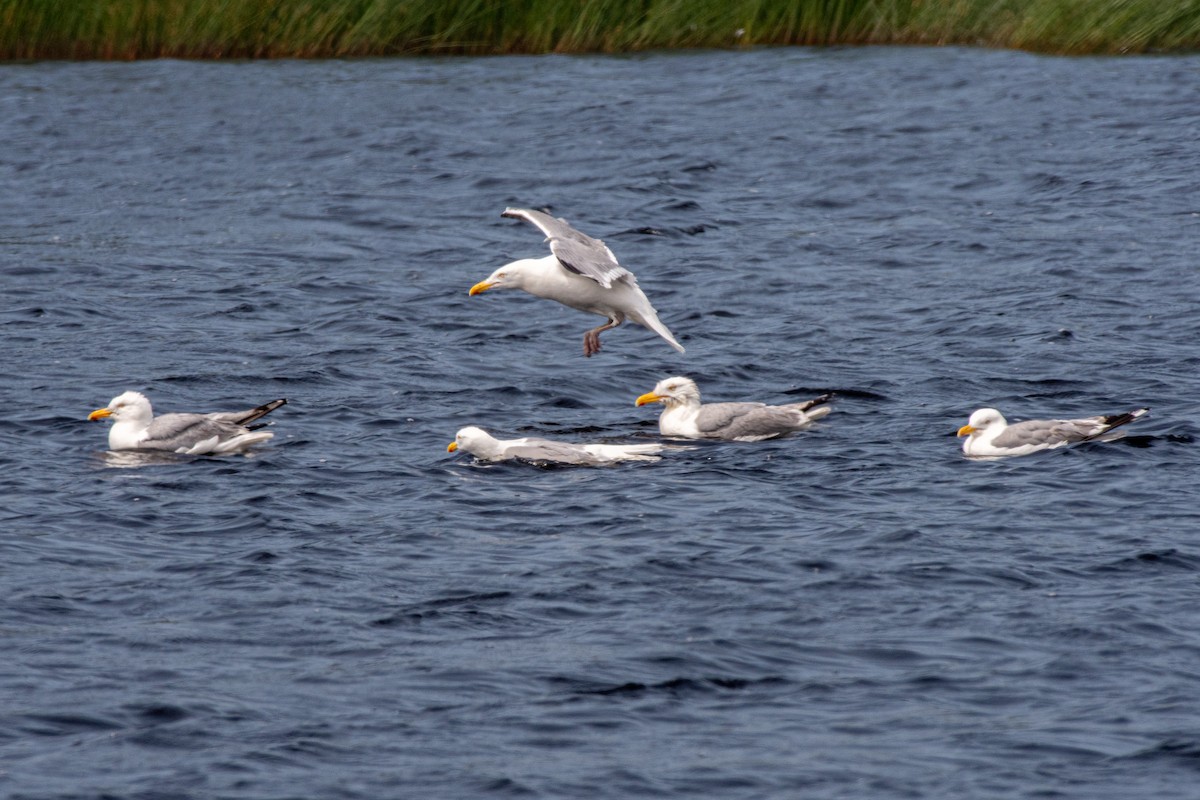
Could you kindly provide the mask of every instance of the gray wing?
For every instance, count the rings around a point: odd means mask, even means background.
[[[248,431],[239,425],[206,414],[171,413],[155,417],[147,430],[147,436],[138,446],[143,449],[167,450],[173,452],[181,448],[190,448],[198,442],[217,436],[218,440],[231,438]]]
[[[1050,446],[1082,441],[1102,432],[1098,419],[1083,419],[1079,420],[1030,420],[1009,425],[993,442],[996,447],[1009,448],[1017,448],[1025,446]]]
[[[510,457],[534,461],[549,461],[572,464],[597,464],[599,460],[579,445],[551,440],[535,438],[524,438],[521,445],[513,445],[505,448],[505,454]]]
[[[1127,424],[1148,413],[1149,409],[1143,407],[1132,411],[1100,416],[1067,420],[1031,420],[1010,425],[992,443],[999,447],[1019,447],[1027,445],[1053,446],[1090,440],[1101,436],[1114,428]]]
[[[506,208],[502,216],[527,220],[539,228],[547,236],[551,251],[565,268],[572,272],[596,281],[605,288],[610,288],[614,281],[624,278],[631,282],[636,282],[633,274],[619,264],[610,249],[600,240],[590,237],[575,229],[564,220],[556,218],[542,212],[525,209]]]
[[[795,430],[797,426],[797,412],[787,407],[769,406],[759,403],[741,402],[737,403],[718,403],[702,405],[696,419],[697,426],[703,435],[721,439],[768,438]]]

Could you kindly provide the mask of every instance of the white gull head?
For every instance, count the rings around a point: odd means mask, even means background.
[[[698,407],[700,403],[700,392],[695,382],[689,378],[681,376],[674,376],[659,381],[653,390],[638,397],[634,404],[640,406],[656,402],[663,403],[669,410],[681,406]]]
[[[134,448],[145,436],[147,429],[153,420],[153,411],[149,400],[143,394],[133,391],[126,391],[111,400],[105,408],[97,409],[89,414],[88,419],[93,421],[108,418],[112,419],[113,425],[109,432],[109,448],[115,450]]]
[[[500,455],[502,448],[499,441],[483,430],[475,426],[467,426],[458,431],[454,440],[447,448],[448,452],[455,452],[460,449],[486,460]]]
[[[963,452],[970,453],[974,446],[976,441],[989,441],[996,435],[1007,427],[1008,423],[1003,415],[996,408],[981,408],[971,414],[966,425],[959,428],[957,435],[961,437],[967,437],[963,443]]]

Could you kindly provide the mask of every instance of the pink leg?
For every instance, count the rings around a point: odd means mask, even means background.
[[[585,357],[589,357],[600,351],[601,347],[599,336],[601,332],[615,327],[620,324],[620,320],[610,319],[608,323],[586,332],[584,336],[584,353]]]

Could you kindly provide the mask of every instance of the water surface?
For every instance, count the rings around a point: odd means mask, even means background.
[[[1192,798],[1197,778],[1200,615],[1196,445],[1200,202],[1200,62],[1196,58],[1070,59],[959,49],[880,48],[561,57],[231,63],[33,64],[0,67],[0,343],[0,490],[2,494],[0,787],[8,797],[423,797]],[[707,399],[785,402],[836,390],[835,412],[811,432],[759,444],[708,443],[652,463],[591,470],[479,464],[444,452],[458,427],[602,441],[654,440],[655,412],[632,401],[671,373],[695,377]],[[548,208],[605,241],[634,272],[687,353],[632,325],[605,334],[602,354],[583,359],[581,336],[597,319],[514,293],[467,297],[466,289],[505,261],[546,252],[534,228],[499,216],[506,205]],[[114,459],[87,413],[127,388],[146,392],[160,411],[235,409],[286,396],[271,443],[251,458]],[[981,464],[963,458],[952,432],[983,404],[1020,418],[1153,408],[1123,442]]]

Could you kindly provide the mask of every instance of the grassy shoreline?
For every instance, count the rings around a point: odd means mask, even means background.
[[[0,0],[0,60],[73,59],[124,60],[165,57],[196,59],[247,58],[298,58],[447,54],[607,53],[680,48],[728,48],[757,45],[961,44],[1076,55],[1190,51],[1200,49],[1200,0],[765,0],[340,0]]]

